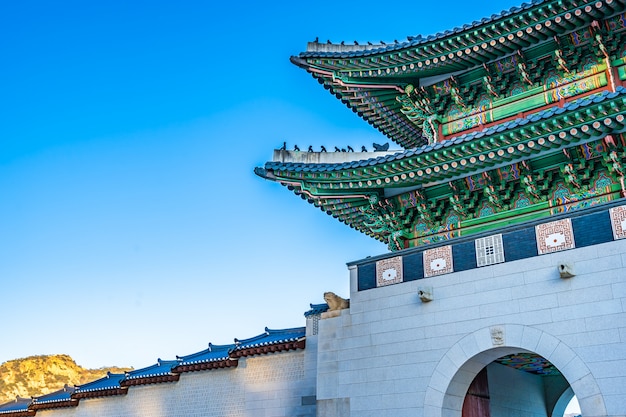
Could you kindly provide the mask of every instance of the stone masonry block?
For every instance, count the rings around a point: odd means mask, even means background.
[[[468,355],[463,348],[464,345],[469,352],[475,351],[475,345],[476,347],[475,339],[470,335],[462,339],[449,350],[446,355],[456,368],[461,368],[468,358]]]
[[[570,384],[574,392],[584,393],[588,393],[588,395],[578,397],[579,402],[584,399],[588,397],[592,397],[599,394],[598,387],[596,382],[592,374],[589,373],[575,381],[570,381]]]
[[[536,350],[536,347],[539,342],[541,335],[541,331],[533,327],[529,326],[524,326],[522,333],[521,344],[522,347],[529,350],[534,351]]]
[[[613,416],[626,417],[626,413],[624,409],[624,397],[623,393],[618,395],[604,395],[604,400],[608,415]]]
[[[443,402],[444,394],[445,391],[441,391],[433,388],[432,385],[426,390],[424,401],[424,407],[433,406],[437,406]]]
[[[612,294],[614,298],[622,298],[622,299],[626,298],[626,282],[618,282],[620,283],[616,283],[612,284]]]
[[[448,355],[444,355],[438,364],[435,372],[442,374],[445,378],[450,379],[454,376],[458,368],[454,362],[450,358]]]
[[[369,375],[367,374],[368,370],[366,369],[357,369],[355,370],[345,371],[338,374],[337,380],[339,384],[343,385],[347,385],[355,383],[360,383],[368,381],[367,376]]]
[[[568,363],[574,359],[576,355],[572,349],[564,343],[559,343],[554,350],[549,358],[545,357],[552,362],[557,368],[562,367],[566,367]]]
[[[415,395],[410,393],[395,393],[389,394],[381,395],[379,406],[383,409],[396,409],[400,408],[399,406],[400,404],[402,408],[407,407],[417,407],[420,405]]]
[[[433,373],[430,382],[429,387],[443,394],[447,389],[449,379],[451,375],[445,375],[440,372],[439,373],[438,366]]]
[[[606,408],[606,404],[602,395],[598,394],[594,395],[585,397],[586,398],[578,398],[578,401],[581,407],[581,410],[590,409],[598,410],[602,410],[598,416],[591,416],[596,417],[607,416]],[[576,389],[573,390],[576,391]]]
[[[559,369],[567,379],[569,381],[576,381],[580,380],[584,377],[590,372],[587,366],[579,357],[575,357],[568,363],[564,366],[561,366]]]
[[[605,254],[601,254],[596,258],[582,260],[580,259],[574,259],[577,275],[594,274],[605,271],[622,268],[623,264],[623,254],[619,254],[606,256]]]
[[[585,319],[585,329],[590,332],[597,331],[606,330],[610,330],[614,331],[618,327],[620,323],[626,325],[626,311],[622,313],[611,314],[599,317],[594,317]]]
[[[543,331],[549,334],[560,338],[561,339],[570,338],[571,341],[572,336],[577,341],[579,333],[580,334],[582,322],[576,318],[569,320],[562,321],[550,320],[545,323],[538,326]],[[578,346],[581,344],[577,342],[574,346]],[[566,343],[571,344],[570,340]],[[550,312],[546,313],[546,314],[550,315]]]
[[[491,349],[493,346],[489,327],[485,327],[473,333],[477,346],[480,351],[485,351]]]
[[[362,415],[368,412],[378,412],[379,414],[382,407],[382,395],[374,395],[372,396],[360,396],[354,397],[351,403],[351,411],[358,415]]]
[[[547,358],[553,353],[559,343],[558,339],[544,333],[543,333],[537,345],[537,353]]]
[[[350,398],[333,398],[331,399],[326,399],[318,400],[317,405],[317,411],[318,415],[328,417],[344,417],[350,415]]]
[[[626,390],[626,375],[615,378],[605,379],[598,381],[603,394],[608,395],[622,395],[623,397]]]
[[[524,277],[523,273],[519,272],[515,273],[510,273],[510,270],[507,274],[494,277],[488,277],[474,281],[475,291],[480,293],[482,292],[495,290],[505,288],[513,288],[521,286],[524,284]]]
[[[444,402],[443,404],[443,408],[446,409],[461,410],[462,408],[465,396],[465,392],[464,392],[460,395],[450,395],[446,397]]]
[[[538,310],[555,308],[559,306],[559,301],[557,292],[556,293],[548,294],[539,295],[528,297],[520,297],[519,300],[520,311],[536,311]]]
[[[598,316],[602,316],[612,314],[616,314],[622,312],[622,306],[620,300],[611,299],[603,302],[582,302],[582,301],[575,305],[564,306],[553,310],[552,315],[554,321],[573,319],[583,319]]]
[[[455,285],[442,285],[442,283],[437,282],[433,282],[429,284],[424,283],[424,286],[428,285],[432,287],[434,291],[437,295],[437,300],[445,300],[453,298],[457,298],[468,294],[472,294],[476,292],[476,285],[475,281],[471,280],[460,282]]]
[[[496,302],[480,306],[480,314],[481,318],[495,318],[500,317],[504,315],[511,315],[518,314],[520,311],[519,302],[516,300],[506,300],[508,301]]]
[[[558,304],[564,306],[569,306],[576,304],[582,300],[587,303],[594,303],[612,299],[613,297],[613,289],[611,285],[600,285],[581,289],[576,289],[557,294],[558,298]]]
[[[441,409],[438,405],[434,405],[426,404],[425,405],[423,409],[423,417],[441,417],[442,410]]]

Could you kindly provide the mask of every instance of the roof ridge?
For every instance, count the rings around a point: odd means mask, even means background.
[[[556,2],[556,0],[531,0],[529,4],[525,2],[518,6],[513,6],[508,9],[503,10],[488,17],[484,17],[471,23],[427,35],[408,35],[405,41],[394,41],[388,44],[382,41],[376,44],[369,42],[366,44],[347,44],[343,41],[337,44],[330,41],[321,44],[317,39],[312,42],[308,42],[306,51],[299,55],[310,53],[348,53],[352,52],[359,56],[362,53],[382,53],[425,44],[459,34],[465,31],[485,25],[493,24],[500,20],[515,14],[548,2]]]

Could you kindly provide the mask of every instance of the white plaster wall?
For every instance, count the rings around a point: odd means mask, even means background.
[[[581,404],[583,416],[626,416],[626,241],[618,241],[598,245],[358,292],[356,288],[356,269],[351,269],[351,307],[339,317],[320,320],[317,400],[348,399],[352,417],[458,416],[462,394],[480,368],[500,356],[522,350],[540,353],[558,367],[570,383]],[[570,279],[559,279],[557,264],[563,261],[574,262],[577,275]],[[488,329],[497,325],[505,331],[503,346],[494,346]],[[432,286],[434,294],[433,302],[422,303],[417,296],[418,286]]]
[[[179,382],[130,387],[127,396],[120,396],[80,400],[78,407],[54,410],[37,411],[37,416],[54,417],[244,417],[312,417],[316,415],[315,402],[303,406],[303,397],[315,396],[315,360],[311,361],[307,356],[316,356],[308,348],[304,350],[241,358],[237,368],[182,373]]]

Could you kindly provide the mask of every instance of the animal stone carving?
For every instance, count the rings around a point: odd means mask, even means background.
[[[559,274],[561,278],[570,278],[575,276],[576,274],[574,268],[574,264],[569,262],[563,262],[558,264],[558,268]]]
[[[349,308],[349,300],[343,298],[339,296],[332,292],[324,292],[324,299],[329,307],[329,311],[340,310]]]
[[[418,291],[418,295],[422,302],[428,302],[433,300],[433,296],[432,287],[419,287]]]
[[[374,143],[373,144],[374,150],[377,152],[383,152],[388,150],[389,148],[389,143],[382,144],[382,145]]]

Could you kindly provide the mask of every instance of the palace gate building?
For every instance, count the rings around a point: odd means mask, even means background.
[[[626,417],[626,85],[626,0],[537,0],[436,35],[411,37],[391,44],[333,44],[313,42],[292,60],[366,122],[381,132],[384,144],[355,151],[276,150],[272,160],[254,171],[261,177],[278,183],[342,223],[387,244],[390,252],[349,263],[350,307],[337,310],[332,296],[328,305],[313,305],[306,315],[306,328],[271,330],[227,346],[216,346],[149,367],[31,399],[20,399],[0,406],[0,416],[84,416],[485,417],[561,417],[568,402],[576,395],[584,417]]]
[[[560,416],[574,394],[584,416],[626,416],[626,256],[625,121],[626,107],[626,20],[624,0],[550,0],[528,3],[483,20],[428,37],[409,37],[405,42],[372,45],[309,43],[306,51],[290,59],[401,150],[390,153],[386,146],[374,146],[381,153],[363,152],[327,153],[280,150],[256,174],[282,185],[336,219],[388,245],[390,253],[350,263],[351,308],[320,321],[317,360],[317,412],[319,416],[499,416]]]

